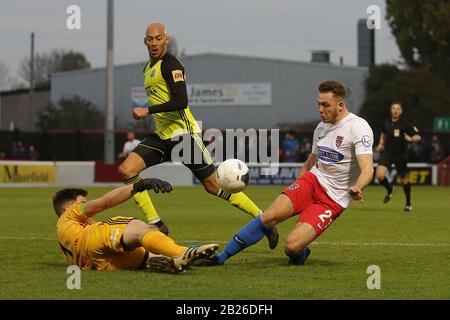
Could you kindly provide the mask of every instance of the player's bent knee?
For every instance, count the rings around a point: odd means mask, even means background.
[[[125,163],[125,162],[121,164],[118,169],[120,175],[125,179],[130,178],[135,176],[140,172],[131,165]]]
[[[264,225],[269,228],[273,228],[275,226],[279,223],[283,221],[283,219],[276,214],[277,213],[271,210],[265,210],[261,216],[261,220]]]
[[[130,249],[134,249],[139,246],[140,246],[140,242],[142,234],[147,230],[148,233],[148,229],[149,225],[148,225],[142,221],[135,219],[131,221],[130,221],[126,227],[123,233],[123,240],[125,245]]]
[[[386,171],[387,170],[383,167],[377,167],[375,173],[376,178],[381,181],[385,179]]]
[[[288,238],[285,243],[285,254],[288,256],[293,256],[297,254],[299,252],[305,247],[306,247],[306,244],[303,244]]]
[[[318,237],[318,234],[311,224],[303,222],[301,222],[296,225],[294,229],[287,237],[285,243],[285,252],[287,256],[295,255],[303,249]]]
[[[216,196],[219,191],[219,185],[218,187],[217,183],[210,181],[203,181],[202,183],[205,190],[206,191],[209,193]]]
[[[386,172],[382,171],[377,170],[375,174],[377,179],[380,181],[383,181],[385,178],[385,173]]]
[[[151,231],[159,231],[158,227],[154,226],[155,225],[150,225],[138,219],[133,219],[135,220],[130,221],[124,231],[123,235],[123,239],[125,244],[128,248],[133,249],[142,245],[142,240],[145,235],[146,234]]]

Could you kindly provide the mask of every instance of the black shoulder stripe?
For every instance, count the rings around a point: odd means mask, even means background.
[[[161,66],[162,69],[164,69],[168,68],[169,71],[180,69],[185,73],[184,67],[177,57],[174,56],[168,53],[167,53],[163,59]]]
[[[146,67],[149,65],[150,61],[150,59],[145,65],[143,69],[143,73],[145,73]]]

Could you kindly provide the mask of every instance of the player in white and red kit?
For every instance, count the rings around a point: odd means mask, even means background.
[[[314,133],[312,152],[301,171],[298,179],[281,193],[263,214],[253,220],[240,230],[230,241],[223,252],[204,264],[215,265],[221,265],[229,258],[245,248],[257,242],[267,234],[277,224],[295,215],[299,215],[299,220],[286,239],[285,250],[291,264],[303,264],[311,252],[307,246],[325,231],[341,214],[350,204],[352,200],[363,200],[362,190],[373,180],[373,161],[372,156],[373,134],[371,128],[365,120],[351,113],[347,109],[345,102],[347,91],[343,85],[336,81],[327,81],[319,85],[318,108],[322,121],[317,127]]]

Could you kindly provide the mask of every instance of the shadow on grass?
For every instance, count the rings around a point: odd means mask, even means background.
[[[144,273],[167,275],[182,275],[186,273],[185,271],[184,271],[180,273],[170,273],[157,270],[143,269],[126,269],[111,271],[113,270],[83,270],[83,271],[88,272],[92,272],[111,273],[118,272],[125,273],[123,272],[134,274],[146,274]],[[64,270],[69,266],[64,263],[50,262],[44,262],[36,264],[44,268],[53,268],[64,269]],[[189,270],[188,267],[187,270]]]
[[[272,266],[275,267],[296,267],[300,268],[312,266],[317,267],[335,267],[345,265],[345,261],[333,260],[327,260],[323,259],[309,258],[304,265],[298,265],[298,266],[288,263],[288,257],[280,257],[267,257],[263,259],[252,260],[254,261],[248,260],[242,262],[247,265],[252,265],[252,267],[259,269],[265,269]]]
[[[68,267],[68,265],[62,262],[63,263],[55,262],[40,262],[42,263],[37,263],[37,265],[45,267],[53,267],[64,268],[64,269]]]
[[[385,212],[388,207],[385,207],[380,206],[376,207],[365,207],[358,211],[357,214],[359,214],[367,212],[373,212],[377,211],[381,213]]]

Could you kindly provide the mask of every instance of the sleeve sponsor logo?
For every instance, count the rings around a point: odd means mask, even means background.
[[[328,163],[336,163],[341,161],[344,159],[344,155],[337,151],[327,147],[322,146],[318,146],[318,155],[321,160]]]
[[[368,135],[364,135],[366,136],[363,136],[361,142],[362,140],[362,144],[366,147],[370,147],[371,145],[371,140],[369,136]]]
[[[173,81],[176,82],[184,81],[184,78],[182,70],[174,70],[172,71]]]

